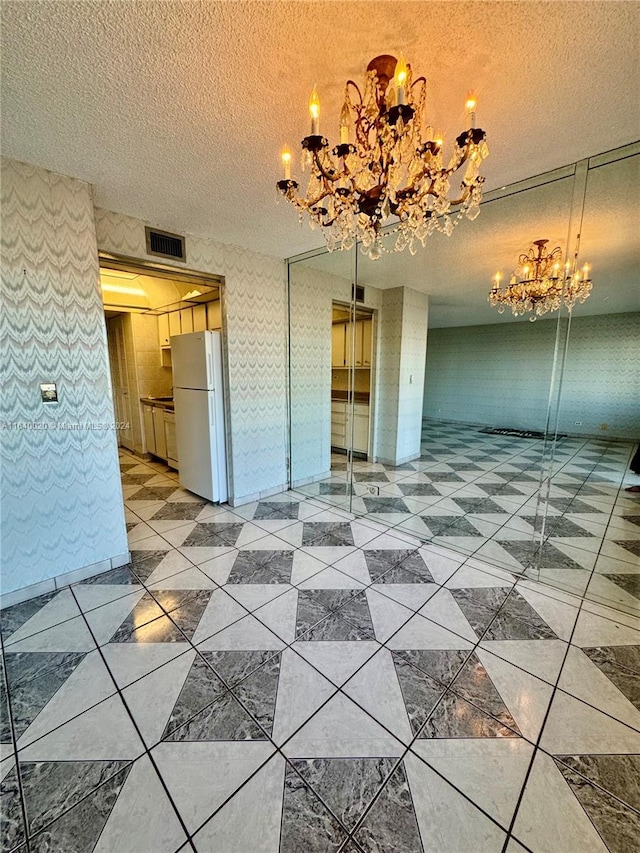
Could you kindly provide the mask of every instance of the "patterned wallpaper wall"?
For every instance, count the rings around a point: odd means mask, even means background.
[[[286,458],[287,432],[286,359],[286,283],[284,261],[272,256],[258,254],[242,248],[219,243],[209,238],[186,234],[186,264],[162,259],[162,263],[225,276],[224,304],[226,315],[226,342],[228,365],[230,402],[228,432],[231,436],[230,461],[230,499],[236,503],[245,501],[260,493],[284,487],[287,483]],[[121,214],[95,209],[97,242],[100,250],[152,261],[156,259],[146,254],[144,222]]]
[[[0,330],[3,350],[1,415],[2,557],[3,592],[9,592],[128,552],[111,401],[105,326],[99,283],[92,198],[89,185],[2,157],[2,312]],[[59,403],[44,405],[41,400],[39,383],[57,382]],[[85,429],[85,425],[105,424],[108,429]]]
[[[424,415],[434,418],[507,427],[544,429],[551,376],[556,328],[556,320],[544,320],[531,323],[527,320],[510,324],[430,330],[426,362]],[[573,317],[562,391],[560,430],[572,434],[603,434],[612,437],[637,439],[640,432],[640,313]],[[607,424],[607,430],[601,430],[601,424]]]
[[[332,301],[350,302],[350,281],[307,266],[303,263],[294,263],[289,266],[290,293],[291,449],[291,476],[293,485],[300,485],[330,471],[331,418],[331,343]]]

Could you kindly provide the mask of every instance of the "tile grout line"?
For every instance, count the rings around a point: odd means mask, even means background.
[[[180,813],[160,772],[153,757],[147,747],[144,739],[136,721],[115,679],[92,630],[83,613],[82,614],[88,631],[89,631],[103,662],[116,689],[116,691],[134,727],[143,749],[142,755],[146,754],[149,759],[158,778],[185,834],[188,843],[190,840],[190,835]],[[74,594],[74,598],[79,608],[79,603]],[[139,759],[141,755],[133,760],[132,764]],[[192,843],[192,847],[195,852],[195,848]]]

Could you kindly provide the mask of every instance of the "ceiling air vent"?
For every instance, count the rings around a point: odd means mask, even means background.
[[[147,254],[174,259],[186,262],[185,238],[180,235],[149,228],[147,225],[145,230]]]
[[[355,302],[364,303],[365,301],[365,289],[363,285],[358,285],[354,284],[352,287],[352,298]]]

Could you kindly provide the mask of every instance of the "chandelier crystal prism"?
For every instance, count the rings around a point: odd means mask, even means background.
[[[496,272],[488,299],[492,307],[496,307],[500,315],[510,306],[513,315],[520,316],[532,311],[530,322],[550,311],[557,311],[563,304],[570,313],[577,302],[583,303],[590,295],[592,288],[592,282],[589,278],[589,267],[586,263],[580,271],[574,271],[572,263],[568,262],[563,266],[561,248],[557,247],[547,253],[546,246],[549,241],[545,239],[535,240],[528,252],[520,255],[518,264],[507,285],[500,287],[501,274]]]
[[[321,227],[329,251],[352,248],[356,242],[362,242],[362,251],[375,261],[384,252],[408,250],[413,254],[435,230],[450,235],[463,215],[472,220],[478,216],[484,179],[478,172],[488,153],[485,131],[475,127],[476,98],[470,91],[465,104],[470,127],[458,135],[448,161],[443,156],[444,141],[440,132],[426,125],[426,77],[413,78],[411,66],[390,55],[375,57],[368,65],[364,91],[352,79],[346,82],[344,103],[340,115],[340,143],[331,149],[328,141],[320,132],[320,103],[315,86],[310,100],[311,134],[302,140],[302,168],[310,172],[306,193],[300,195],[298,182],[291,178],[291,153],[287,147],[281,152],[285,178],[277,182],[278,191],[302,214],[308,213],[312,228]],[[392,217],[397,220],[390,230],[395,237],[392,250],[382,245],[383,227]],[[459,191],[452,194],[451,185],[454,174],[466,164]]]

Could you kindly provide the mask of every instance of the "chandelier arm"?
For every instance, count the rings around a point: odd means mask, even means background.
[[[319,159],[318,152],[314,150],[313,155],[314,162],[318,171],[326,181],[331,181],[333,182],[339,179],[340,176],[338,171],[337,171],[334,166],[333,170],[334,174],[332,175],[327,173],[321,163]]]
[[[352,80],[350,79],[346,81],[345,89],[351,86],[356,90],[359,100],[361,107],[363,104],[363,99],[361,91],[357,84]],[[355,109],[355,104],[354,107]]]

